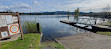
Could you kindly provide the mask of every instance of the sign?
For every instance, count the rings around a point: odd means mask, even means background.
[[[6,31],[2,32],[1,31],[2,38],[3,38],[8,36],[8,32]]]
[[[18,23],[14,24],[8,25],[9,34],[12,35],[19,33],[20,33],[19,28],[19,24]]]
[[[13,20],[14,22],[18,22],[18,18],[15,16],[13,16]]]
[[[12,15],[3,15],[7,18],[6,19],[7,24],[9,24],[13,23],[13,19]]]
[[[9,37],[16,34],[21,33],[21,36],[23,40],[23,33],[21,24],[20,20],[19,13],[0,13],[0,39],[8,38]]]
[[[15,22],[18,21],[17,17],[12,17],[12,15],[0,15],[0,28],[6,26],[8,25],[6,24],[10,24],[14,23],[14,20]]]
[[[5,17],[4,16],[4,15],[0,15],[0,28],[8,25],[7,24]]]

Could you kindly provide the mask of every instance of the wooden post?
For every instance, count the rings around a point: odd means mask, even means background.
[[[1,41],[0,43],[0,48],[1,46]]]
[[[40,26],[38,22],[37,25],[37,30],[40,34]]]
[[[95,26],[97,21],[95,18]]]
[[[21,33],[21,38],[23,41],[23,32],[21,23],[19,13],[17,12],[19,24]]]

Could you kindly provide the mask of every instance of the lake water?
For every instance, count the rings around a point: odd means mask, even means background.
[[[35,22],[40,23],[42,30],[43,35],[42,39],[45,40],[53,40],[54,39],[63,37],[77,34],[82,33],[87,33],[87,31],[73,26],[71,26],[67,24],[61,23],[60,20],[68,20],[73,21],[74,20],[74,16],[60,15],[22,15],[20,16],[22,25],[23,25],[25,21],[37,21]],[[25,30],[22,31],[27,32]],[[80,18],[82,18],[81,16]]]

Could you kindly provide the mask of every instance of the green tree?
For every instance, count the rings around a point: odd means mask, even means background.
[[[78,18],[79,14],[79,9],[78,7],[75,11],[75,16],[77,16]]]
[[[75,11],[75,13],[74,17],[76,21],[77,22],[78,22],[79,10],[79,9],[78,7]]]

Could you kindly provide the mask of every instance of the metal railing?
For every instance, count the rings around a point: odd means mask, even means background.
[[[103,23],[107,22],[107,19],[97,18],[78,18],[80,19],[74,18],[73,22],[79,23],[79,24],[92,25],[99,25]]]

